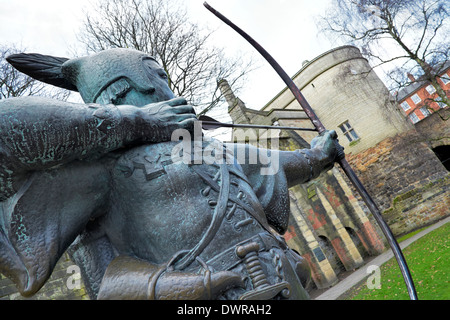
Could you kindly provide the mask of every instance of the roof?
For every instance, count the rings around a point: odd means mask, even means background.
[[[318,60],[319,60],[325,56],[337,51],[347,48],[356,49],[359,51],[361,50],[359,48],[352,45],[344,45],[329,50],[319,55],[313,59],[311,60],[305,60],[302,65],[301,69],[295,73],[296,74],[290,78],[294,80],[306,69],[311,65]],[[260,110],[263,111],[271,104],[276,100],[285,92],[290,89],[286,85],[279,93],[263,106]],[[361,56],[362,59],[367,59],[362,56],[361,54]]]
[[[403,100],[410,95],[421,88],[425,85],[429,83],[429,81],[425,79],[426,78],[422,75],[423,76],[419,77],[416,81],[404,88],[399,91],[396,96],[397,101],[399,102]],[[443,72],[447,71],[445,70],[450,69],[450,61],[446,61],[443,65],[439,73]]]

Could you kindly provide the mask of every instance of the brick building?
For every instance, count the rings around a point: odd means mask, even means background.
[[[419,78],[416,80],[412,74],[407,74],[412,84],[404,88],[397,93],[396,98],[400,106],[413,124],[415,124],[429,116],[435,112],[446,107],[445,103],[441,102],[436,92],[436,88],[428,81],[423,80]],[[450,95],[450,61],[444,65],[442,72],[437,80],[438,83],[446,93],[448,98]]]

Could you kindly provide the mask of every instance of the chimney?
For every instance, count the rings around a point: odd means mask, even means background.
[[[411,82],[415,82],[416,80],[414,76],[410,73],[407,73],[407,77],[409,78]]]

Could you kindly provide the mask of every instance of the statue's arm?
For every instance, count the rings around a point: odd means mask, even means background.
[[[336,133],[333,131],[327,131],[311,142],[311,148],[292,151],[287,151],[271,150],[259,148],[246,144],[227,144],[226,146],[238,160],[244,172],[249,179],[253,186],[257,189],[273,177],[278,177],[286,180],[288,187],[307,182],[319,176],[321,172],[331,169],[335,161],[337,151],[335,145]]]
[[[45,169],[75,160],[98,156],[130,144],[139,143],[157,142],[170,140],[171,132],[174,128],[183,127],[188,128],[194,116],[184,100],[180,98],[142,108],[123,105],[119,106],[94,104],[88,105],[65,102],[41,97],[26,97],[1,100],[0,108],[0,200],[11,195],[16,189],[14,184],[20,175],[30,171]]]
[[[258,148],[245,144],[226,144],[227,150],[230,150],[237,159],[243,171],[247,177],[255,193],[263,207],[270,225],[281,234],[285,232],[288,224],[289,214],[289,197],[288,188],[300,183],[305,183],[319,176],[320,173],[333,167],[336,151],[335,145],[336,133],[333,131],[328,131],[316,138],[311,143],[311,148],[293,151],[284,151],[270,150]]]
[[[335,140],[337,139],[336,131],[326,131],[320,136],[314,139],[311,143],[311,148],[292,151],[280,151],[280,167],[286,177],[288,187],[307,182],[316,178],[323,172],[331,169],[336,161],[337,151]]]
[[[37,169],[41,167],[48,167],[75,159],[85,158],[90,155],[102,154],[129,144],[139,142],[157,142],[169,140],[171,132],[162,122],[167,121],[164,113],[158,114],[158,110],[163,109],[164,104],[156,104],[153,109],[122,105],[118,106],[93,104],[88,105],[65,102],[51,99],[36,97],[7,99],[0,102],[0,146],[5,154],[22,166]],[[167,119],[173,122],[186,119],[180,114],[176,114],[180,119]],[[168,101],[165,106],[171,106]]]

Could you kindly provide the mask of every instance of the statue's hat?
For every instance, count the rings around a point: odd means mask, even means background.
[[[107,101],[97,101],[105,89],[112,84],[122,79],[126,79],[130,86],[139,91],[145,92],[154,90],[146,61],[150,60],[155,61],[153,57],[145,53],[132,49],[117,48],[107,50],[91,55],[83,57],[71,59],[51,56],[33,53],[26,53],[14,54],[7,57],[7,61],[13,65],[16,69],[40,81],[73,91],[78,91],[85,102],[90,103],[96,102],[103,103],[107,103]]]

